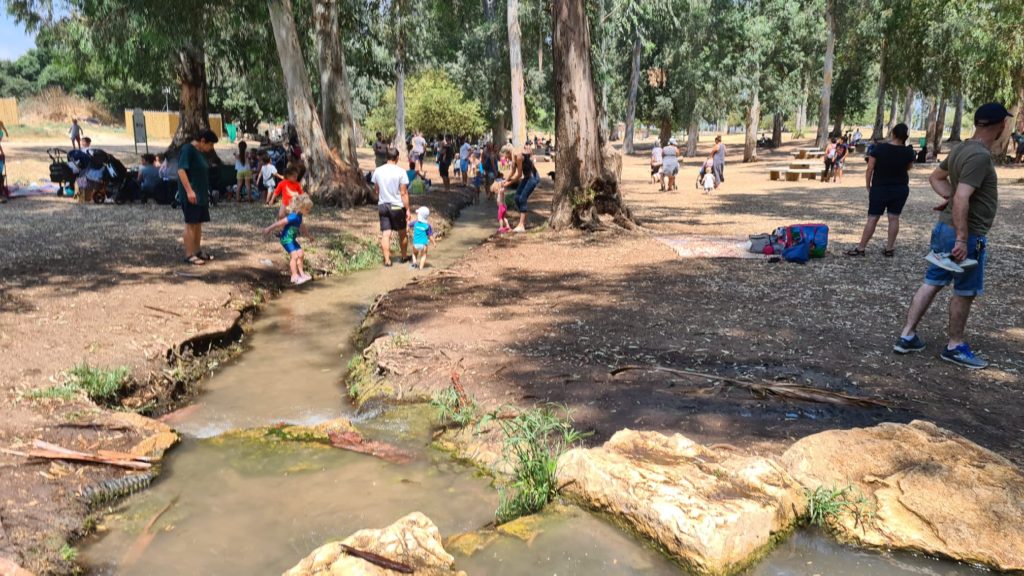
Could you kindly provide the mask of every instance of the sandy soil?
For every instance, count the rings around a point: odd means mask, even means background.
[[[708,197],[694,188],[699,160],[686,161],[677,192],[664,193],[649,182],[645,156],[624,158],[624,194],[645,227],[641,233],[555,234],[541,229],[525,235],[496,238],[466,258],[453,276],[394,292],[379,311],[387,333],[401,327],[410,333],[416,350],[386,359],[405,390],[447,387],[452,369],[463,372],[462,384],[486,406],[554,402],[567,405],[580,428],[595,431],[594,443],[625,427],[681,432],[699,440],[749,446],[773,453],[795,438],[823,429],[924,418],[949,428],[1022,464],[1021,405],[1011,400],[1021,392],[1024,342],[1024,292],[1020,288],[1024,235],[1016,225],[1024,209],[1021,168],[1000,169],[1000,214],[992,233],[986,295],[977,301],[968,330],[973,347],[994,363],[988,370],[969,373],[935,357],[944,341],[946,296],[941,296],[919,330],[930,346],[924,354],[900,357],[890,352],[911,296],[922,279],[935,199],[926,182],[928,169],[916,169],[895,259],[881,257],[882,235],[873,240],[866,259],[845,258],[840,253],[859,238],[866,211],[863,158],[852,158],[843,184],[769,182],[766,167],[785,163],[791,148],[772,153],[756,164],[739,164],[738,147],[732,145],[723,188]],[[823,222],[831,225],[831,254],[805,266],[740,259],[683,259],[655,238],[660,235],[691,234],[741,237],[796,222]],[[888,409],[867,409],[764,397],[704,378],[676,377],[661,372],[635,371],[612,376],[609,371],[625,365],[655,365],[727,376],[743,375],[766,381],[782,381],[882,400]],[[553,186],[547,180],[534,204],[542,210]]]
[[[188,340],[225,331],[238,321],[242,312],[287,285],[287,258],[274,238],[261,238],[260,229],[274,220],[277,208],[223,202],[212,209],[212,222],[204,228],[204,249],[217,258],[201,268],[182,263],[180,210],[158,205],[86,205],[55,197],[16,198],[0,206],[0,243],[5,247],[0,262],[0,350],[7,361],[0,363],[0,447],[18,449],[38,438],[74,449],[123,449],[137,439],[133,434],[80,426],[94,421],[101,413],[88,399],[31,399],[31,393],[63,381],[62,372],[82,362],[101,367],[128,366],[141,386],[126,402],[130,407],[159,411],[183,392],[167,353]],[[58,553],[66,538],[82,529],[86,510],[75,495],[80,488],[123,474],[103,467],[59,466],[57,474],[45,464],[24,465],[23,459],[0,453],[0,557],[9,557],[40,573],[66,573],[71,565]],[[378,223],[375,205],[346,211],[317,207],[306,222],[315,241],[305,241],[308,269],[323,272],[332,268],[326,249],[341,232],[365,239],[377,235]],[[11,180],[31,181],[48,177],[46,147],[63,144],[63,138],[34,137],[16,132],[13,140],[3,142]],[[414,204],[428,204],[436,214],[435,225],[443,229],[451,215],[469,198],[465,192],[435,190],[413,199]],[[127,164],[137,163],[134,148],[121,133],[94,134],[94,145],[115,153]],[[373,168],[372,153],[366,149],[361,155],[361,168]],[[217,152],[228,159],[233,147],[219,144]]]

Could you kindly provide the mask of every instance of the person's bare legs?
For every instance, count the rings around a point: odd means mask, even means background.
[[[194,225],[195,229],[194,234],[194,244],[195,254],[201,253],[202,235],[202,223]]]
[[[660,191],[665,191],[666,189],[666,181],[668,178],[663,172],[660,177]]]
[[[873,236],[875,232],[877,224],[881,216],[869,215],[866,222],[859,245],[858,246],[859,250],[865,250],[870,240]]]
[[[183,236],[183,247],[187,258],[188,257],[195,256],[200,252],[201,240],[201,224],[186,224]]]
[[[673,175],[669,177],[669,181],[668,188],[670,191],[676,189],[675,182],[676,177]]]
[[[407,259],[408,253],[408,247],[409,243],[407,230],[402,230],[398,232],[399,236],[399,241],[401,252],[401,257],[403,261]]]
[[[952,349],[964,343],[965,328],[974,298],[973,296],[969,297],[953,295],[950,300],[949,309],[948,342],[947,349]]]
[[[888,214],[887,246],[886,250],[894,250],[896,240],[899,232],[900,220],[900,214]]]
[[[390,251],[391,245],[391,240],[392,230],[386,230],[381,232],[381,246],[385,265],[391,265],[391,255]]]
[[[527,218],[527,215],[526,211],[521,211],[520,214],[518,226],[515,228],[521,230],[525,230],[525,226]]]
[[[906,323],[901,333],[902,338],[912,338],[916,333],[916,328],[938,294],[944,288],[941,286],[935,286],[927,284],[922,284],[915,294],[908,311]]]
[[[298,269],[298,263],[301,259],[297,257],[298,251],[294,251],[290,256],[290,261],[289,263],[291,275],[291,280],[294,284],[301,276],[301,274]]]
[[[420,251],[419,261],[418,265],[420,270],[424,269],[425,265],[427,259],[428,247],[424,247],[422,251]]]
[[[306,276],[304,272],[304,262],[303,260],[304,254],[303,250],[299,249],[293,253],[293,260],[295,263],[295,267],[297,271],[300,278]]]

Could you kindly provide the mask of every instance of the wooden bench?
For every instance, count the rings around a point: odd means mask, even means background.
[[[802,170],[811,169],[813,162],[811,161],[794,161],[789,164],[788,168],[794,170]]]
[[[769,174],[770,180],[775,181],[784,180],[792,182],[799,181],[801,177],[807,179],[816,180],[821,173],[821,170],[812,169],[808,168],[804,169],[796,169],[780,167],[769,168]]]

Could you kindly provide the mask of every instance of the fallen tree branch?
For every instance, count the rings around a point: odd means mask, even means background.
[[[649,371],[662,372],[682,377],[706,379],[719,382],[733,387],[745,389],[762,396],[772,396],[803,401],[845,406],[855,406],[863,408],[890,408],[890,403],[878,399],[854,396],[791,383],[745,380],[736,379],[714,374],[685,369],[678,369],[660,366],[626,365],[610,371],[612,376],[629,371]]]
[[[343,551],[348,555],[359,558],[384,569],[406,574],[413,574],[416,569],[406,564],[386,558],[371,552],[359,550],[345,544],[340,544]]]
[[[74,461],[103,464],[136,470],[146,470],[152,467],[149,458],[132,456],[124,453],[104,451],[95,454],[71,450],[40,440],[33,441],[34,448],[26,452],[22,452],[6,449],[0,449],[6,453],[23,457]]]

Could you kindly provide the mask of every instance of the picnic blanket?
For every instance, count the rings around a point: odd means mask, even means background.
[[[721,237],[694,235],[680,235],[678,236],[660,236],[655,238],[672,248],[682,258],[728,258],[751,259],[764,259],[763,255],[749,252],[750,243],[749,239],[730,237]]]

